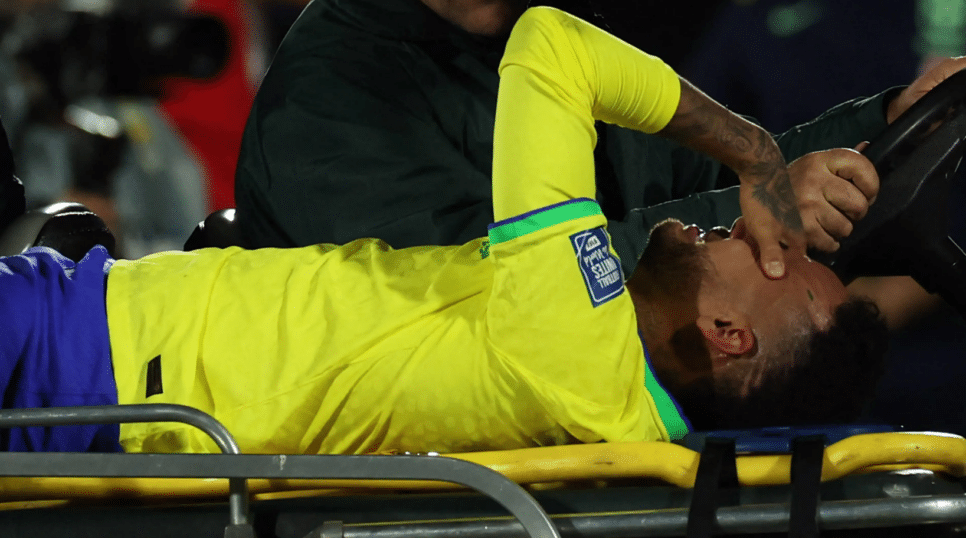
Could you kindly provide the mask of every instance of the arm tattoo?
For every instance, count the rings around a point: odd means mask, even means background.
[[[712,143],[716,143],[734,152],[745,154],[754,151],[756,160],[760,158],[767,147],[760,138],[761,135],[768,136],[764,132],[738,121],[724,110],[705,99],[695,99],[688,90],[682,93],[682,102],[676,115],[665,129],[664,133],[677,141],[689,146],[707,150],[713,149]],[[751,140],[755,132],[759,130],[757,144]]]
[[[771,212],[773,216],[789,229],[798,231],[803,229],[803,224],[797,208],[795,196],[787,171],[776,168],[771,178],[754,184],[753,196]]]
[[[665,135],[696,150],[705,152],[735,170],[741,177],[750,180],[753,197],[770,211],[772,215],[787,228],[794,230],[802,230],[803,226],[798,210],[795,196],[784,159],[771,136],[764,130],[744,121],[688,85],[684,83],[677,113],[663,131]]]
[[[704,103],[682,103],[677,114],[664,129],[665,134],[680,142],[685,143],[699,139],[707,135],[710,130],[711,125],[709,125],[708,114],[710,107]],[[682,94],[682,101],[688,98]]]
[[[721,143],[733,148],[738,151],[743,152],[749,152],[752,148],[752,143],[748,136],[751,129],[745,126],[735,122],[729,118],[725,120],[724,124],[717,134],[717,140]],[[760,146],[756,151],[760,151]]]

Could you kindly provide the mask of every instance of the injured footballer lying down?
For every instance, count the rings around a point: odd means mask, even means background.
[[[0,378],[5,408],[151,403],[181,403],[207,412],[226,425],[246,453],[351,453],[494,450],[576,442],[674,440],[693,429],[847,420],[870,393],[884,353],[886,331],[872,303],[848,299],[843,285],[827,267],[806,258],[786,165],[771,136],[702,95],[663,63],[583,21],[551,8],[532,8],[514,26],[500,70],[493,171],[494,220],[486,237],[458,246],[393,249],[375,239],[294,249],[214,249],[163,253],[136,260],[115,260],[97,246],[77,265],[45,247],[0,260],[0,310],[4,319]],[[705,152],[734,169],[741,180],[743,217],[729,230],[702,231],[673,220],[657,225],[635,273],[624,279],[595,196],[593,158],[595,118],[667,137]],[[188,425],[161,423],[12,429],[2,436],[3,449],[44,451],[214,452],[214,444]]]

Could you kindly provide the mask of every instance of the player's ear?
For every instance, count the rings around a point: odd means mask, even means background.
[[[718,315],[705,315],[698,318],[696,323],[707,343],[712,359],[712,363],[715,367],[725,364],[730,360],[741,356],[753,351],[756,347],[756,339],[748,319],[744,314],[733,312],[728,312]]]

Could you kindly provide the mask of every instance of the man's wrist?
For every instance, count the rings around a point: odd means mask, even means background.
[[[891,88],[884,93],[883,100],[883,113],[886,120],[887,124],[891,124],[901,113],[900,106],[899,97],[908,86],[901,86],[899,87]]]

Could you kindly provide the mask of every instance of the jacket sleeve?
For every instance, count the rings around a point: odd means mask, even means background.
[[[902,89],[897,86],[870,98],[857,98],[838,105],[811,121],[793,128],[777,136],[776,140],[788,163],[810,152],[842,147],[852,148],[863,141],[871,141],[887,127],[885,112],[886,104]],[[680,195],[685,196],[708,185],[720,188],[738,184],[733,172],[704,155],[681,147],[673,151],[673,163],[675,175],[676,189],[681,190],[680,183],[684,183],[683,189],[690,189]]]
[[[776,138],[788,162],[810,152],[839,147],[851,148],[864,141],[870,141],[880,134],[887,126],[885,110],[889,102],[901,91],[902,87],[894,87],[868,98],[857,98],[835,106],[814,120],[793,128]]]

